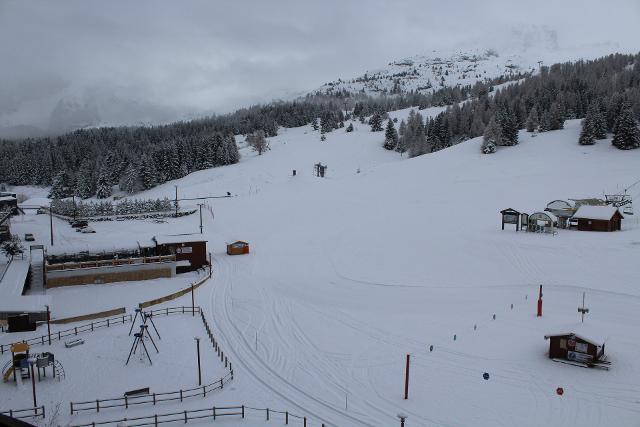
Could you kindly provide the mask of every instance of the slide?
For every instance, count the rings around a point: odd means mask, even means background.
[[[8,381],[9,377],[13,374],[14,368],[13,366],[12,366],[7,369],[8,370],[4,373],[3,377],[3,381],[6,382]]]

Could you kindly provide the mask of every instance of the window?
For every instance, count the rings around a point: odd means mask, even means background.
[[[587,343],[583,343],[577,342],[575,347],[575,351],[583,353],[587,353],[588,351],[588,345]]]
[[[567,348],[567,340],[561,337],[559,345],[560,349],[566,350]]]

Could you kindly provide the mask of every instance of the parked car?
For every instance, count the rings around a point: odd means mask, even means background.
[[[38,213],[38,215],[47,213],[44,209],[38,208],[36,212],[37,215]]]
[[[77,220],[70,223],[73,228],[81,228],[86,227],[88,226],[88,222],[85,220]]]
[[[27,241],[35,241],[35,239],[34,235],[30,233],[26,233],[24,237],[24,240]]]
[[[92,228],[88,226],[81,228],[80,231],[82,233],[95,233],[95,230]]]

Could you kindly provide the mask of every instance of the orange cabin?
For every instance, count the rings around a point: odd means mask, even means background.
[[[227,254],[230,255],[237,255],[248,254],[250,250],[249,249],[249,245],[247,242],[241,241],[236,241],[236,242],[228,244],[227,245]]]

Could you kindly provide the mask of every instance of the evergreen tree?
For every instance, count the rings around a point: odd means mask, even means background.
[[[498,145],[511,146],[518,144],[518,127],[516,119],[512,110],[507,105],[503,105],[496,113],[495,119],[497,124],[501,127],[501,139]]]
[[[140,185],[139,180],[139,174],[137,169],[134,165],[130,163],[125,170],[124,175],[119,185],[121,190],[131,194],[137,191]]]
[[[558,130],[564,128],[564,114],[562,111],[562,109],[558,103],[553,103],[550,108],[549,113],[549,130]]]
[[[224,140],[227,146],[227,150],[229,158],[229,164],[237,164],[240,160],[240,156],[234,135],[230,134]]]
[[[312,122],[312,127],[314,131],[317,131],[319,128],[318,119],[316,118],[314,118]]]
[[[530,111],[528,117],[527,115],[526,125],[525,125],[527,132],[534,132],[538,129],[539,123],[539,119],[538,115],[537,108],[535,105]]]
[[[629,149],[634,149],[640,147],[640,131],[637,123],[633,116],[633,114],[628,106],[624,106],[620,112],[614,127],[614,133],[612,143],[617,148],[626,150]]]
[[[498,145],[503,141],[502,130],[500,126],[497,123],[493,116],[485,129],[483,137],[483,143],[481,147],[482,153],[487,154],[494,153],[496,150]]]
[[[582,123],[582,127],[579,139],[578,141],[580,145],[591,145],[595,144],[596,139],[603,139],[606,135],[606,122],[596,102],[592,102],[589,107],[586,116]]]
[[[371,117],[369,121],[369,123],[371,127],[371,131],[374,132],[382,131],[383,130],[382,123],[382,117],[379,113],[375,112]]]
[[[83,199],[88,198],[95,194],[93,176],[93,167],[90,162],[87,160],[83,162],[83,163],[76,177],[75,194]]]
[[[147,189],[151,188],[156,185],[157,181],[157,175],[156,166],[153,157],[149,155],[145,155],[142,160],[141,170],[140,172],[143,189]]]
[[[66,197],[64,186],[65,176],[65,171],[60,171],[54,176],[50,193],[49,194],[49,198],[54,199],[61,199]]]
[[[96,197],[99,199],[105,199],[111,196],[112,192],[112,188],[110,180],[110,174],[103,169],[99,174],[96,186]]]
[[[385,132],[385,139],[383,147],[388,150],[393,150],[397,148],[399,138],[398,133],[395,128],[392,120],[388,120]]]
[[[354,130],[354,128],[353,123],[348,123],[350,124],[346,127],[345,131],[348,132],[353,132]]]

